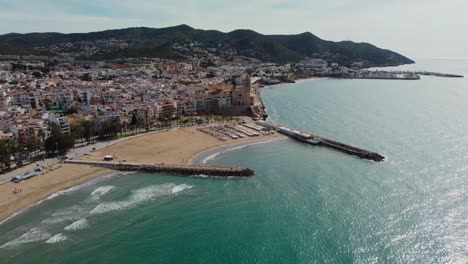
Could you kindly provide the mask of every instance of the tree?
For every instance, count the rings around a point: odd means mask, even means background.
[[[133,126],[137,125],[138,121],[138,119],[136,115],[134,114],[133,113],[132,118],[130,124],[132,126]]]
[[[35,71],[32,73],[33,77],[38,78],[42,78],[43,76],[43,74],[41,72]]]
[[[28,154],[28,150],[25,143],[21,140],[19,140],[11,143],[10,148],[11,154],[13,154],[15,161],[17,167],[21,167],[23,165],[23,161],[27,155]]]
[[[44,141],[44,146],[47,153],[56,153],[57,156],[60,153],[65,153],[69,150],[74,147],[75,143],[75,139],[72,135],[68,134],[61,134],[60,129],[56,124],[52,124],[51,127],[51,136]]]
[[[50,105],[51,103],[52,102],[48,99],[46,97],[43,101],[43,103],[47,111],[51,109]]]
[[[84,137],[84,131],[85,129],[82,123],[75,123],[77,124],[72,124],[70,127],[71,133],[74,137],[76,139],[80,139]]]
[[[84,137],[88,143],[90,143],[90,139],[94,136],[95,129],[95,122],[91,120],[82,120],[79,125],[83,128],[82,134],[83,132],[82,137]]]
[[[1,142],[0,140],[0,170],[2,171],[10,169],[11,163],[11,149],[10,142],[7,142],[2,140]]]
[[[132,118],[130,124],[130,126],[132,130],[137,129],[138,129],[139,121],[135,113],[134,115],[133,113]]]
[[[92,77],[91,77],[90,73],[85,73],[82,77],[81,79],[84,81],[92,81]]]
[[[75,139],[72,135],[68,134],[64,134],[66,135],[62,135],[61,141],[62,139],[62,145],[59,144],[59,150],[63,152],[64,153],[69,152],[67,151],[71,149],[74,147],[75,143]]]
[[[111,121],[107,121],[102,123],[100,133],[100,138],[102,139],[108,137],[115,137],[121,130],[121,125],[119,121],[117,120],[113,120]]]
[[[31,136],[27,144],[26,145],[27,148],[30,153],[33,152],[33,154],[36,154],[37,151],[40,150],[41,141],[40,138],[35,135]]]
[[[44,144],[45,149],[47,153],[56,153],[57,156],[60,153],[64,154],[74,147],[75,143],[75,139],[72,135],[68,134],[63,134],[65,135],[54,135],[47,138]]]

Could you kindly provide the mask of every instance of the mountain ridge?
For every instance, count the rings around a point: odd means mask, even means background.
[[[309,32],[289,35],[265,35],[249,29],[238,29],[226,33],[216,30],[207,30],[197,29],[184,24],[176,26],[163,28],[135,27],[116,29],[85,33],[60,33],[54,32],[12,33],[0,35],[0,54],[22,51],[29,52],[36,50],[38,54],[55,54],[51,47],[57,45],[63,45],[67,43],[93,42],[115,40],[121,44],[118,49],[98,48],[97,53],[80,56],[89,59],[115,59],[121,57],[148,57],[157,56],[170,59],[181,59],[192,56],[188,51],[184,53],[178,50],[173,47],[189,43],[198,42],[202,50],[212,50],[216,56],[223,55],[228,51],[231,57],[240,56],[255,58],[261,61],[283,63],[290,62],[294,63],[306,58],[320,58],[346,66],[350,65],[354,62],[363,62],[367,67],[382,66],[391,66],[414,63],[411,59],[387,49],[382,49],[366,42],[361,43],[349,41],[342,41],[336,42],[324,40]]]

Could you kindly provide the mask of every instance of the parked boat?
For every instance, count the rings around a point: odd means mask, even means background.
[[[39,173],[43,171],[43,167],[37,167],[34,171],[30,172],[26,172],[25,174],[13,177],[11,180],[11,182],[18,183],[31,178],[38,175]]]

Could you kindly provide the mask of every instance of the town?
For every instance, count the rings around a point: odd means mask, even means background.
[[[171,48],[188,56],[181,61],[153,58],[124,58],[106,61],[76,61],[73,56],[94,54],[98,49],[125,45],[115,40],[100,42],[56,45],[51,48],[58,56],[12,55],[0,55],[0,171],[9,171],[12,164],[18,166],[46,157],[64,155],[71,148],[92,143],[97,139],[112,139],[174,126],[186,126],[216,121],[237,120],[241,116],[248,116],[255,119],[263,119],[267,117],[259,94],[260,88],[285,82],[289,83],[301,78],[320,77],[369,79],[394,79],[415,80],[421,77],[413,72],[370,71],[363,68],[364,62],[355,62],[349,68],[328,62],[322,58],[307,58],[295,64],[264,63],[258,60],[237,54],[235,50],[218,47],[201,48],[199,43],[174,44]]]

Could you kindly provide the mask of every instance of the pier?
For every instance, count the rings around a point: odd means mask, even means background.
[[[414,72],[419,75],[433,76],[437,77],[454,78],[464,78],[464,76],[463,75],[455,74],[442,73],[436,72],[418,71],[419,72]]]
[[[383,161],[385,157],[375,152],[370,151],[339,142],[305,132],[293,129],[277,124],[269,122],[258,120],[257,124],[268,128],[273,129],[280,133],[297,140],[303,142],[314,145],[318,145],[330,148],[351,155],[356,156],[360,158],[374,161],[379,162]]]
[[[439,77],[450,78],[464,78],[464,76],[459,74],[454,74],[437,72],[421,71],[391,71],[388,73],[391,73],[397,75],[407,75],[422,76],[420,75],[429,76]]]
[[[203,166],[160,164],[156,164],[152,165],[148,164],[142,164],[123,162],[115,163],[117,162],[94,161],[72,160],[66,160],[65,163],[72,164],[85,165],[97,167],[101,167],[119,171],[136,171],[148,173],[159,173],[183,176],[204,175],[218,177],[249,177],[255,174],[253,170],[246,168],[226,167]]]

